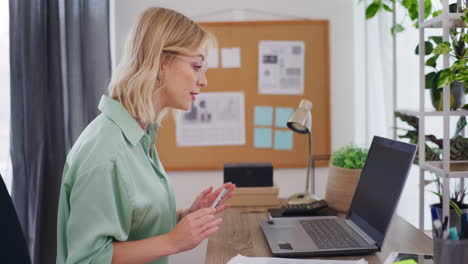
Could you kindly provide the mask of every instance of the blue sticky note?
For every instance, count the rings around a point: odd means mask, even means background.
[[[271,148],[272,146],[272,129],[270,128],[254,128],[254,147],[257,148]]]
[[[293,135],[292,131],[282,130],[275,130],[274,148],[280,150],[292,150],[293,146]]]
[[[292,108],[282,107],[278,107],[276,108],[275,117],[276,117],[275,122],[275,126],[278,127],[287,127],[287,121],[294,111],[294,109]]]
[[[259,126],[272,126],[273,120],[273,107],[263,106],[256,106],[254,112],[254,125]]]

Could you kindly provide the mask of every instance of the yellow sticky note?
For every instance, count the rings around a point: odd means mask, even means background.
[[[411,259],[409,260],[405,260],[397,262],[392,263],[394,264],[418,264],[415,260]]]

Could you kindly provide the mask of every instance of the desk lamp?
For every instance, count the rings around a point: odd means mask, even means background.
[[[310,176],[311,172],[312,156],[311,130],[312,120],[311,110],[312,106],[312,102],[302,99],[299,104],[299,106],[293,114],[289,118],[287,122],[287,126],[292,130],[298,133],[304,134],[308,134],[308,154],[308,161],[305,192],[301,193],[294,194],[288,198],[288,203],[293,204],[298,204],[309,203],[315,201],[315,200],[311,195],[309,191],[309,183],[311,178]],[[314,187],[314,175],[312,175],[312,191]],[[312,170],[312,174],[314,174],[314,170]]]

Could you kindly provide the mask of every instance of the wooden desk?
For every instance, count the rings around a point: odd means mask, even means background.
[[[219,231],[208,240],[205,264],[225,264],[233,257],[239,254],[246,256],[257,257],[272,257],[271,252],[261,229],[259,221],[268,219],[267,212],[265,207],[234,207],[222,213],[223,222]],[[407,252],[415,252],[427,254],[432,254],[433,248],[432,239],[411,225],[400,217],[395,215],[387,235],[382,251],[374,254],[358,256],[334,257],[331,259],[354,260],[365,258],[371,264],[380,264],[384,262],[390,252],[394,251]],[[318,257],[325,260],[328,257]]]

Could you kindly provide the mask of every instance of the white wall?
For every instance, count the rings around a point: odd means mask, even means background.
[[[293,1],[273,0],[242,0],[232,1],[210,0],[195,1],[183,0],[173,1],[167,0],[163,1],[139,0],[141,1],[115,0],[112,3],[111,33],[114,62],[118,63],[127,33],[139,15],[146,7],[159,6],[174,9],[198,21],[266,20],[279,20],[299,18],[326,19],[330,21],[331,69],[331,107],[332,151],[354,141],[356,129],[354,123],[354,73],[360,70],[355,67],[353,53],[354,48],[353,23],[354,1],[344,0],[297,0]],[[222,171],[204,171],[202,172],[169,172],[176,194],[176,200],[178,208],[184,208],[189,206],[196,195],[204,188],[210,185],[217,186],[222,183]],[[285,197],[293,193],[304,190],[305,169],[275,169],[274,174],[275,183],[280,187],[280,196]],[[205,243],[194,250],[171,258],[171,263],[204,263]],[[316,170],[317,195],[323,195],[326,182],[327,168],[321,168]]]

